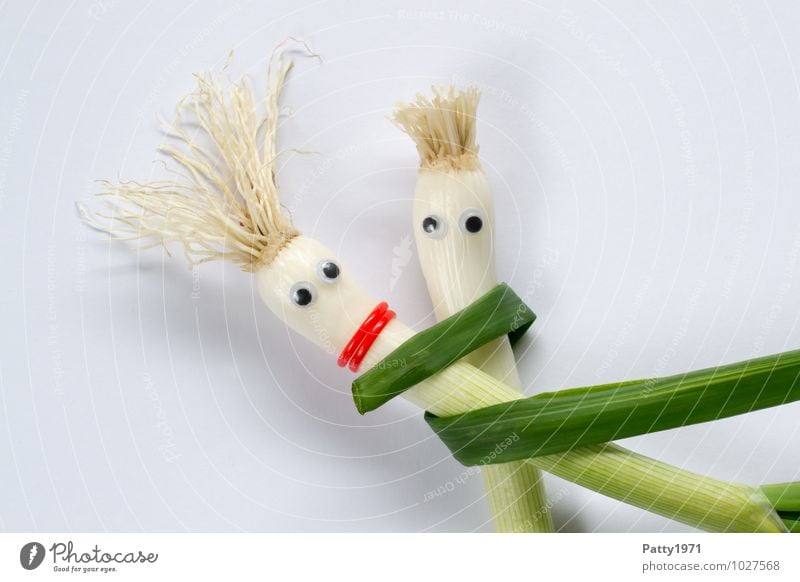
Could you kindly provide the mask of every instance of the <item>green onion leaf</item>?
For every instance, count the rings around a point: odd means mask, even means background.
[[[790,533],[800,533],[800,522],[797,518],[793,519],[788,517],[784,517],[783,514],[779,514],[784,524],[787,528]]]
[[[542,394],[525,399],[491,406],[462,414],[440,418],[427,412],[426,420],[459,461],[466,465],[499,463],[562,452],[578,447],[715,420],[794,401],[800,399],[800,349],[765,357],[663,378],[603,385]],[[793,504],[798,490],[794,485],[783,492]],[[776,485],[766,493],[777,494]]]
[[[485,344],[504,335],[508,335],[512,344],[525,333],[537,316],[506,284],[500,284],[464,309],[417,334],[396,349],[380,362],[353,382],[352,389],[357,410],[362,414],[376,409],[396,396],[440,371]]]
[[[770,503],[777,511],[784,512],[800,512],[800,482],[783,483],[766,485],[761,486],[761,489],[768,499]]]

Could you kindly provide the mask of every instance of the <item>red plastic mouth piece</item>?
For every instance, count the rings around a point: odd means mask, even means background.
[[[341,367],[348,366],[351,371],[357,372],[361,363],[376,339],[389,322],[396,316],[395,312],[388,309],[388,302],[381,302],[370,312],[340,354],[337,363]]]

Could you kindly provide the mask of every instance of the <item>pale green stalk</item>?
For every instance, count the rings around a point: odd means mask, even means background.
[[[522,461],[483,466],[482,474],[491,510],[496,531],[503,532],[549,533],[554,531],[552,518],[541,473],[533,464]],[[496,365],[501,369],[505,368],[507,373],[500,375],[503,382],[521,393],[521,383],[518,376],[508,341],[504,340],[488,344],[471,355],[465,361],[482,360],[484,356],[490,361],[488,368],[492,371]],[[512,365],[510,369],[503,365],[510,359]]]

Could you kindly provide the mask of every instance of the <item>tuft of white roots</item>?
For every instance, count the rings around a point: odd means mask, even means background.
[[[478,147],[476,137],[476,114],[481,94],[476,87],[460,91],[451,86],[447,88],[432,87],[431,98],[419,92],[411,103],[397,103],[392,120],[415,142],[422,168],[448,166],[454,169],[474,169],[478,167]]]
[[[168,170],[175,178],[161,181],[111,183],[102,181],[103,189],[96,195],[105,201],[106,211],[99,211],[93,216],[79,204],[79,210],[89,224],[116,239],[145,241],[146,247],[179,242],[191,265],[219,259],[235,261],[246,271],[253,271],[261,264],[267,264],[298,233],[281,207],[275,178],[276,140],[280,93],[293,62],[276,52],[270,61],[265,102],[259,107],[248,80],[243,79],[225,91],[209,73],[196,75],[197,87],[177,104],[174,122],[164,125],[164,132],[175,140],[176,145],[164,145],[158,148],[174,162]]]

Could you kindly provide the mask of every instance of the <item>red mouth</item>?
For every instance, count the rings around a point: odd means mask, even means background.
[[[378,336],[396,314],[394,311],[388,309],[388,303],[382,301],[368,315],[342,351],[336,363],[341,367],[348,366],[351,371],[357,372],[362,361]]]

